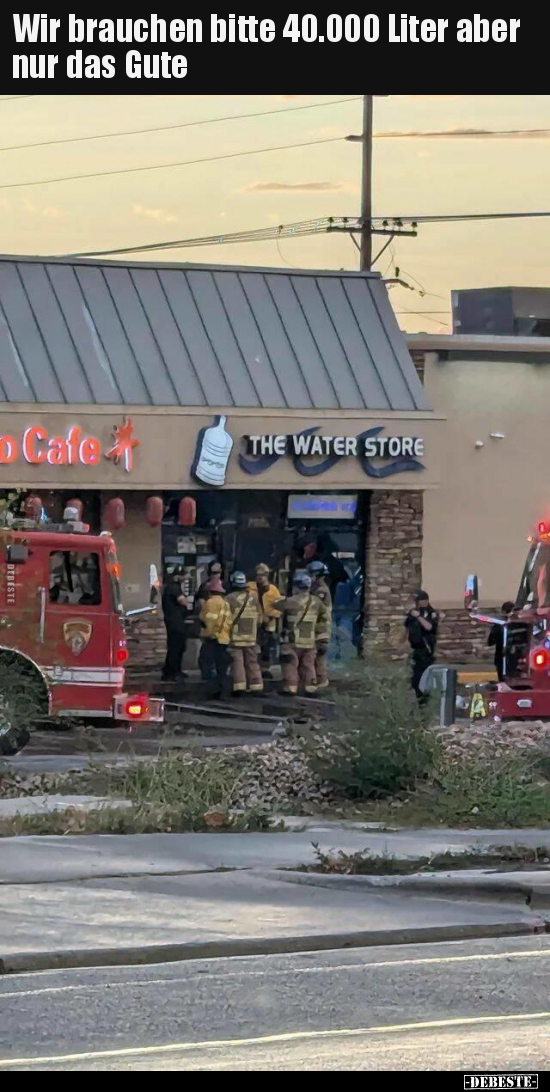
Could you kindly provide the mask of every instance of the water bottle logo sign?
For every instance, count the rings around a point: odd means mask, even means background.
[[[234,443],[233,439],[226,430],[227,416],[221,416],[216,418],[213,426],[202,430],[199,434],[195,459],[192,472],[194,477],[203,484],[219,488],[225,485],[228,467]]]

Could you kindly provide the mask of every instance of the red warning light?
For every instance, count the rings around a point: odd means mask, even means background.
[[[541,649],[534,653],[533,658],[533,666],[539,670],[541,670],[548,666],[548,660],[549,658],[547,650]]]
[[[148,715],[149,709],[147,699],[144,697],[136,697],[129,700],[126,705],[126,715],[132,719],[140,719]]]
[[[541,537],[542,536],[548,535],[549,530],[548,525],[544,522],[540,522],[538,525],[538,533]]]

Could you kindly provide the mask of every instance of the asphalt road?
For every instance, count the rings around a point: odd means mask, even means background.
[[[537,937],[303,955],[218,960],[143,968],[103,969],[18,976],[0,979],[0,1070],[296,1070],[510,1070],[550,1070],[550,937]]]

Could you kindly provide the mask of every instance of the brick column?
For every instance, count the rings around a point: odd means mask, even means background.
[[[421,587],[422,564],[423,493],[415,491],[376,491],[371,494],[370,512],[366,548],[365,611],[364,646],[365,652],[378,651],[398,659],[407,655],[407,648],[399,643],[398,637],[401,633],[405,609],[415,591]]]
[[[410,354],[421,382],[424,383],[425,373],[425,355],[424,351],[418,350],[411,350]]]

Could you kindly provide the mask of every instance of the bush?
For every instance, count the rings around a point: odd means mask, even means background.
[[[436,797],[437,819],[442,823],[471,824],[474,815],[476,826],[494,826],[525,827],[550,824],[550,785],[541,779],[537,770],[538,755],[529,760],[524,754],[496,757],[491,763],[465,759],[452,763],[440,763],[436,777]]]
[[[48,711],[48,702],[46,686],[38,671],[29,663],[15,653],[4,651],[0,654],[0,755],[14,755],[28,742],[32,730],[47,719]]]
[[[180,755],[169,753],[159,755],[155,762],[136,762],[122,773],[114,773],[110,789],[113,793],[129,799],[138,807],[175,808],[189,816],[202,816],[212,808],[229,806],[236,780],[235,770],[227,760],[210,754],[191,759],[188,754]]]
[[[304,737],[304,746],[312,768],[319,777],[337,786],[344,797],[355,800],[380,799],[415,787],[417,782],[430,777],[442,752],[434,733],[426,727],[425,718],[419,708],[403,667],[391,665],[378,667],[362,666],[349,677],[347,689],[336,698],[336,715],[326,728],[313,730]]]

